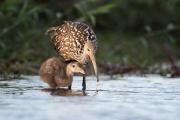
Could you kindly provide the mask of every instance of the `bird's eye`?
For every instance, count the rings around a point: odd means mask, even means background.
[[[73,63],[72,67],[75,68],[75,65]]]
[[[90,49],[87,49],[87,51],[90,51]]]

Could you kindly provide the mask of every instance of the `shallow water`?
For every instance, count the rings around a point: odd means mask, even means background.
[[[78,120],[82,119],[87,120],[179,120],[180,116],[180,79],[175,79],[165,78],[158,76],[154,75],[150,75],[145,77],[131,76],[127,77],[127,76],[119,78],[115,80],[110,78],[106,76],[101,76],[101,79],[98,91],[96,91],[96,82],[94,77],[87,77],[87,89],[84,93],[82,90],[81,84],[81,77],[75,77],[73,82],[72,91],[69,91],[65,89],[54,90],[46,89],[47,85],[43,83],[39,80],[39,76],[29,76],[22,80],[18,80],[0,81],[0,120],[66,120]]]

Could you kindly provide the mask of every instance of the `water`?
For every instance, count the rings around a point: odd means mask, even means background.
[[[18,80],[0,81],[0,120],[81,120],[79,119],[88,120],[179,120],[180,116],[180,79],[176,79],[164,78],[159,76],[153,75],[144,77],[132,76],[127,76],[114,80],[106,76],[101,76],[100,86],[96,92],[96,83],[95,78],[91,77],[87,77],[87,91],[83,92],[81,85],[81,77],[75,77],[74,82],[72,88],[72,92],[65,89],[53,90],[46,89],[47,85],[43,83],[39,80],[39,76],[29,76],[22,80]]]

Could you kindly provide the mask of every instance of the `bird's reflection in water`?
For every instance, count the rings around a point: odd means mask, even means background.
[[[45,88],[41,90],[44,92],[50,92],[51,95],[56,96],[86,96],[87,94],[84,90],[80,90],[74,91],[76,90],[70,90],[63,88],[53,89],[49,88]]]

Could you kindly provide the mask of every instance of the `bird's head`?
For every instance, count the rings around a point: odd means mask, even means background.
[[[94,71],[98,82],[99,80],[99,79],[97,67],[95,56],[96,49],[96,45],[94,44],[92,43],[94,42],[88,41],[85,43],[84,50],[84,55],[83,53],[84,58],[84,62],[83,63],[85,64],[90,62],[88,61],[91,61],[94,69]]]
[[[81,65],[77,62],[70,62],[67,66],[67,72],[72,73],[78,73],[85,74],[85,72],[82,66],[83,65]]]

